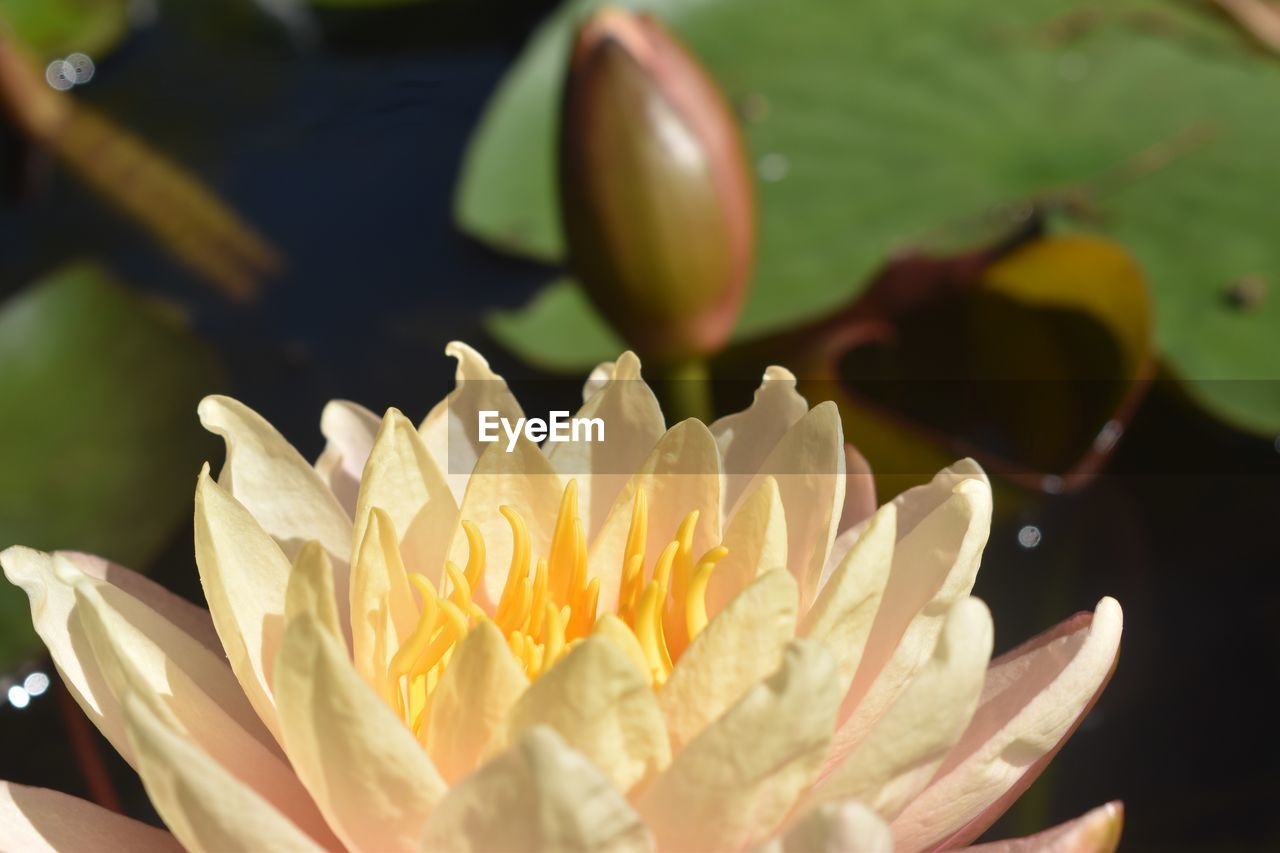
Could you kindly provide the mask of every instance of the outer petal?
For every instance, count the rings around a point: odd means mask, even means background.
[[[472,522],[478,527],[485,541],[486,566],[482,583],[472,592],[481,603],[497,603],[508,576],[513,550],[512,528],[498,510],[503,505],[511,505],[527,523],[533,557],[548,555],[564,486],[537,445],[521,437],[510,453],[504,444],[488,444],[466,485],[466,493],[461,504],[459,519]],[[450,557],[458,566],[466,565],[469,553],[468,540],[460,523],[454,531]]]
[[[358,676],[340,645],[325,631],[314,616],[304,613],[287,626],[275,672],[275,685],[284,743],[295,770],[322,808],[335,832],[352,849],[389,851],[413,849],[429,812],[444,794],[446,786],[413,735]]]
[[[313,614],[321,627],[337,642],[346,647],[344,625],[340,623],[336,603],[332,566],[327,553],[316,541],[305,544],[296,559],[286,588],[285,621],[286,625],[303,614]]]
[[[520,850],[535,853],[559,851],[598,851],[612,853],[653,850],[652,838],[634,810],[592,763],[566,746],[558,734],[543,726],[527,731],[517,744],[453,787],[430,818],[420,844],[420,850],[459,853]]]
[[[195,498],[195,554],[203,588],[215,626],[233,670],[250,702],[269,730],[280,740],[271,683],[273,670],[281,636],[288,578],[292,567],[282,551],[248,511],[209,477],[207,465],[200,475]]]
[[[510,710],[528,686],[528,679],[516,661],[500,632],[492,622],[485,620],[475,626],[457,647],[444,674],[432,695],[427,742],[428,751],[444,778],[451,783],[473,770],[496,739],[506,734],[502,729]]]
[[[832,547],[844,500],[845,480],[842,425],[837,407],[829,401],[817,406],[793,425],[779,441],[760,466],[758,477],[773,476],[777,481],[787,524],[788,566],[799,582],[802,610],[807,609],[815,597],[822,571]]]
[[[1084,815],[1034,835],[973,846],[963,849],[985,853],[1114,853],[1119,844],[1123,828],[1124,808],[1120,801],[1112,801],[1090,811]]]
[[[598,392],[613,378],[616,366],[616,361],[606,361],[599,364],[590,372],[583,386],[582,397],[584,404],[588,401]]]
[[[414,427],[403,414],[394,408],[387,411],[365,467],[356,502],[354,540],[356,546],[363,544],[371,510],[377,508],[385,511],[400,535],[400,549],[407,564],[434,582],[441,578],[451,534],[457,522],[458,510],[448,484]]]
[[[665,431],[665,424],[660,406],[652,391],[641,377],[639,360],[632,352],[625,352],[614,365],[610,377],[597,392],[590,396],[574,417],[599,418],[605,423],[604,442],[569,442],[549,444],[548,457],[555,471],[566,480],[574,478],[578,479],[580,512],[589,542],[596,535],[618,495],[632,474],[639,468]]]
[[[766,369],[761,384],[755,393],[752,404],[745,410],[722,418],[711,424],[710,429],[721,451],[726,479],[724,509],[727,513],[734,508],[748,484],[785,433],[809,411],[808,403],[796,390],[796,377],[785,368],[773,366]]]
[[[140,601],[222,658],[224,653],[208,610],[186,600],[146,577],[129,569],[97,556],[80,552],[60,551],[53,554],[69,560],[87,576],[106,582]]]
[[[948,609],[971,592],[990,527],[991,497],[989,484],[977,465],[966,460],[938,474],[930,484],[908,491],[894,500],[898,515],[897,538],[890,576],[860,664],[842,708],[842,718],[847,716],[837,733],[833,749],[836,758],[843,757],[885,711],[930,656]]]
[[[896,506],[888,504],[872,517],[863,534],[846,555],[829,580],[820,591],[814,605],[804,617],[798,634],[821,640],[835,656],[843,683],[850,683],[858,666],[882,598],[892,564],[896,534]]]
[[[797,599],[798,594],[794,579],[786,570],[776,569],[761,576],[738,595],[714,618],[686,649],[658,694],[674,749],[678,752],[741,698],[746,691],[781,665],[785,648],[795,635]]]
[[[419,610],[411,592],[394,523],[382,509],[373,509],[355,558],[351,577],[350,602],[353,660],[357,670],[371,686],[380,692],[391,660],[400,647],[410,636],[418,620]]]
[[[511,711],[508,735],[513,742],[524,732],[541,725],[551,726],[570,746],[591,760],[620,791],[628,791],[636,784],[665,768],[671,760],[671,752],[663,717],[647,678],[615,644],[605,637],[588,637],[532,685]]]
[[[502,377],[492,371],[487,361],[468,345],[455,341],[446,346],[445,353],[458,360],[455,390],[431,410],[419,427],[420,433],[439,470],[445,474],[456,503],[462,503],[467,485],[468,476],[487,445],[480,443],[478,435],[478,413],[483,410],[495,411],[513,423],[524,414]]]
[[[0,837],[7,849],[29,853],[56,853],[60,851],[93,850],[103,853],[181,853],[181,848],[176,839],[167,832],[107,810],[89,802],[52,790],[0,781]]]
[[[344,571],[350,554],[352,530],[351,519],[315,469],[262,417],[240,402],[224,396],[210,396],[201,401],[197,412],[206,429],[224,437],[227,446],[225,462],[218,483],[248,510],[277,542],[291,560],[308,540],[319,541]]]
[[[676,755],[670,767],[651,782],[636,804],[664,850],[696,851],[738,849],[753,841],[763,841],[785,816],[799,794],[815,780],[828,746],[840,698],[834,662],[821,644],[800,640],[790,647],[778,672],[746,693],[739,702]]]
[[[850,800],[840,803],[830,803],[814,809],[790,828],[783,837],[764,850],[782,853],[891,853],[893,846],[891,829],[874,811],[856,800]]]
[[[362,473],[381,423],[377,415],[359,404],[342,400],[334,400],[327,404],[321,415],[321,431],[327,440],[326,446],[315,465],[316,470],[349,515],[353,517]]]
[[[993,637],[990,612],[977,598],[966,598],[952,607],[931,659],[861,743],[816,787],[811,796],[816,803],[856,799],[877,811],[884,819],[892,819],[928,782],[969,723],[975,711],[990,658]]]
[[[876,486],[871,466],[864,456],[851,444],[845,444],[845,464],[846,480],[845,497],[838,528],[842,532],[851,528],[868,518],[877,510]]]
[[[912,850],[944,842],[949,846],[963,844],[977,837],[1028,787],[1089,710],[1116,664],[1122,627],[1122,612],[1115,599],[1103,598],[1092,615],[1078,616],[995,661],[989,670],[978,710],[970,725],[927,788],[893,821],[895,840]]]
[[[693,509],[700,512],[693,539],[693,551],[696,557],[720,542],[720,467],[719,452],[707,426],[692,418],[675,426],[664,434],[640,468],[619,495],[600,532],[590,547],[590,564],[593,572],[602,579],[599,600],[602,612],[611,612],[616,606],[622,570],[622,561],[636,493],[643,488],[648,500],[648,523],[645,568],[650,571],[658,555],[674,537],[681,522]]]
[[[158,679],[184,677],[211,704],[219,708],[243,730],[250,733],[265,746],[272,743],[220,655],[127,592],[83,574],[71,560],[60,554],[51,555],[21,547],[13,547],[0,554],[0,561],[9,580],[26,591],[31,600],[33,625],[51,654],[66,686],[93,723],[126,759],[132,758],[124,733],[119,699],[99,666],[90,639],[80,619],[75,590],[76,583],[91,583],[104,591],[128,623],[128,633],[122,633],[121,641],[129,644],[131,654]]]
[[[209,697],[210,682],[235,682],[221,662],[115,589],[83,578],[76,583],[76,615],[113,700],[120,704],[129,695],[144,702],[176,736],[184,737],[230,775],[319,842],[336,842],[307,792],[272,743],[267,744],[253,736],[260,728],[247,707],[242,715],[253,721],[253,728],[249,730]],[[128,751],[135,768],[142,759]]]
[[[776,480],[771,477],[762,478],[741,501],[730,517],[722,544],[728,549],[728,553],[717,565],[711,576],[706,596],[708,614],[713,617],[761,574],[787,566],[787,533],[785,515]]]
[[[318,851],[322,849],[264,800],[242,784],[182,736],[172,730],[142,699],[128,694],[124,702],[125,725],[137,759],[137,769],[150,800],[171,831],[188,851],[213,853],[295,851]]]

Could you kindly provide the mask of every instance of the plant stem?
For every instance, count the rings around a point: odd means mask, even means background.
[[[714,416],[710,382],[710,373],[707,362],[701,358],[691,358],[663,365],[657,370],[658,386],[668,423],[674,424],[689,418],[696,418],[708,424]]]

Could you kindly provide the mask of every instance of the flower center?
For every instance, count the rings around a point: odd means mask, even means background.
[[[462,523],[469,545],[466,569],[446,560],[439,590],[422,574],[410,574],[409,579],[421,597],[421,611],[415,630],[391,659],[387,690],[403,717],[418,732],[430,707],[430,698],[456,646],[471,627],[481,621],[492,621],[506,638],[513,656],[531,679],[539,676],[596,628],[600,579],[589,575],[586,537],[578,509],[578,484],[572,479],[564,489],[548,553],[534,560],[526,521],[515,508],[503,505],[498,509],[512,528],[513,553],[504,588],[491,615],[472,597],[485,571],[485,541],[477,525],[465,519]],[[655,688],[663,685],[683,651],[707,624],[706,593],[712,569],[729,551],[718,545],[694,560],[691,544],[699,515],[695,509],[685,517],[647,575],[645,569],[648,516],[647,494],[639,489],[634,502],[622,562],[616,616],[635,638],[638,658]]]

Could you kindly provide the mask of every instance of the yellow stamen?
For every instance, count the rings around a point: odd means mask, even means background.
[[[684,598],[687,636],[690,643],[698,636],[708,623],[706,596],[709,580],[716,563],[728,554],[728,549],[718,545],[702,557],[693,573]]]
[[[483,577],[486,559],[486,551],[483,537],[479,529],[472,521],[463,520],[462,525],[468,541],[469,555],[465,573],[470,589],[474,590],[478,588]]]

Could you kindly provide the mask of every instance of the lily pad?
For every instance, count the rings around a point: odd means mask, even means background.
[[[174,313],[131,294],[100,269],[88,264],[65,268],[0,304],[0,550],[12,544],[89,551],[135,567],[145,566],[190,515],[195,472],[210,450],[210,442],[194,414],[199,398],[221,386],[221,371],[212,353]],[[24,593],[0,578],[0,671],[37,649]]]
[[[62,57],[73,52],[82,52],[96,58],[112,49],[123,39],[130,27],[129,0],[0,0],[0,21],[8,25],[23,43],[45,60]]]
[[[851,300],[888,257],[999,209],[1034,199],[1059,209],[1070,229],[1099,233],[1126,245],[1148,273],[1156,305],[1156,345],[1167,365],[1212,412],[1239,426],[1261,432],[1280,430],[1280,297],[1242,306],[1223,295],[1242,277],[1280,287],[1280,243],[1266,226],[1280,191],[1280,127],[1260,105],[1280,96],[1280,63],[1254,50],[1243,36],[1209,10],[1175,2],[1036,0],[1015,4],[960,4],[946,0],[646,0],[624,4],[656,11],[684,36],[747,116],[748,143],[768,180],[759,180],[761,236],[757,274],[737,334],[746,339],[797,324]],[[555,111],[573,25],[595,0],[567,4],[538,31],[495,95],[472,142],[456,196],[456,217],[465,230],[495,247],[545,260],[562,259],[554,180]],[[526,318],[505,317],[493,330],[507,346],[529,359],[581,368],[603,355],[582,345],[603,338],[584,301],[557,296],[532,302]],[[559,334],[524,335],[529,328],[557,329]]]

